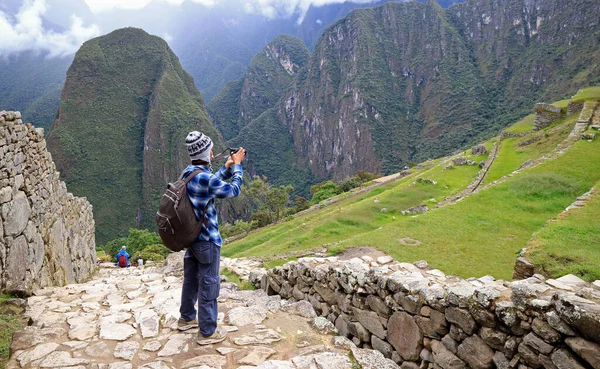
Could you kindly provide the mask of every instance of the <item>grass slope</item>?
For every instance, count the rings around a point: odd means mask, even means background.
[[[490,274],[497,278],[510,279],[517,254],[538,230],[543,229],[547,221],[555,217],[578,197],[600,181],[600,140],[590,141],[578,141],[561,156],[520,172],[504,181],[465,198],[455,204],[431,210],[427,213],[414,216],[402,216],[401,211],[417,205],[427,205],[431,208],[446,197],[459,192],[472,182],[479,170],[478,166],[456,166],[451,169],[445,169],[449,160],[440,159],[424,163],[412,169],[409,175],[366,192],[345,194],[335,202],[281,224],[269,227],[223,247],[223,254],[229,256],[261,256],[325,246],[334,254],[350,247],[373,246],[393,256],[398,260],[411,262],[425,258],[432,266],[451,274],[467,277]],[[548,264],[548,275],[572,271],[588,279],[597,278],[598,264],[593,240],[597,238],[600,231],[592,220],[597,218],[599,200],[597,195],[590,203],[590,209],[571,215],[581,222],[577,231],[568,224],[557,223],[541,233],[537,261]],[[502,141],[499,154],[492,166],[484,183],[488,183],[514,171],[526,160],[539,158],[551,152],[567,137],[578,116],[571,116],[539,132],[533,132],[523,137],[507,138]],[[554,267],[558,262],[549,262],[548,257],[567,261],[571,251],[560,246],[573,230],[575,238],[575,252],[585,256],[573,258],[574,262],[562,269]],[[526,127],[532,127],[532,117],[527,117],[507,130],[514,132],[527,132]],[[461,153],[476,162],[486,159]],[[418,182],[417,178],[429,179],[438,183]],[[490,150],[495,138],[485,144]],[[584,96],[595,96],[584,90]]]

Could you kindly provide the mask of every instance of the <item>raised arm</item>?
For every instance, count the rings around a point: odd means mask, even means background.
[[[238,196],[241,191],[242,180],[243,176],[242,168],[241,164],[234,164],[227,170],[232,172],[231,178],[231,183],[227,183],[220,179],[218,175],[211,176],[209,186],[209,191],[211,198],[223,198],[234,197]]]

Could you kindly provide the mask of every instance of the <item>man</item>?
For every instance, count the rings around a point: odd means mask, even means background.
[[[123,268],[131,266],[129,260],[130,256],[126,250],[126,246],[122,246],[121,250],[116,255],[118,267],[119,266]]]
[[[194,207],[194,211],[198,220],[202,218],[202,212],[206,209],[205,219],[198,240],[187,249],[184,259],[184,276],[178,329],[182,331],[199,327],[197,343],[201,345],[206,345],[220,342],[225,340],[227,333],[222,327],[217,328],[217,318],[218,314],[217,299],[220,287],[219,267],[220,263],[220,249],[222,245],[222,240],[219,232],[217,215],[213,198],[225,198],[238,196],[241,190],[242,180],[242,168],[241,163],[246,153],[242,147],[237,153],[231,155],[225,164],[216,174],[212,173],[211,162],[213,155],[212,149],[213,145],[212,140],[207,136],[197,131],[192,131],[186,138],[186,143],[191,162],[185,170],[183,175],[184,179],[197,169],[203,170],[187,183],[187,193]],[[197,319],[194,304],[198,303]],[[231,183],[223,182],[231,178]]]

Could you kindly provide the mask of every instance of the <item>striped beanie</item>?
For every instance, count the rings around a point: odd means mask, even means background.
[[[210,152],[213,146],[212,140],[206,135],[200,132],[196,131],[192,131],[187,135],[186,139],[186,143],[189,155],[192,161],[197,160],[201,160],[207,163],[210,163]]]

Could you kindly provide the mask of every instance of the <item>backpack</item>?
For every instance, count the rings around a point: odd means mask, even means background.
[[[127,259],[124,253],[119,256],[119,266],[124,268],[125,267],[127,266]]]
[[[183,175],[177,182],[167,184],[167,189],[160,202],[158,211],[156,214],[156,221],[158,228],[158,233],[166,247],[173,251],[178,252],[188,247],[197,240],[202,228],[202,223],[206,228],[207,224],[205,214],[210,202],[208,201],[200,220],[197,219],[194,211],[194,207],[187,194],[187,183],[203,170],[199,169],[191,173],[184,181]]]

